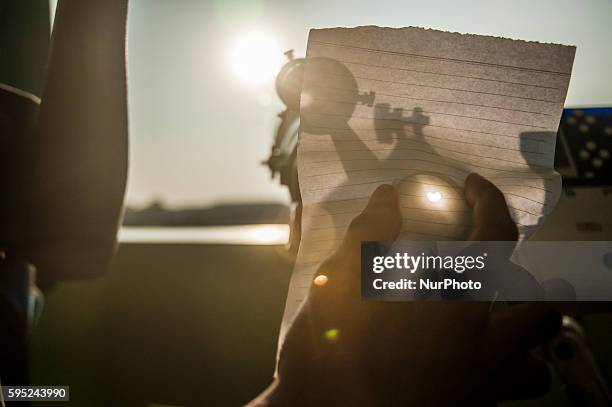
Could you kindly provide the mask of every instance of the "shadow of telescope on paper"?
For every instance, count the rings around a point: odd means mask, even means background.
[[[378,103],[375,107],[374,115],[376,134],[379,141],[385,144],[390,144],[397,140],[398,144],[402,141],[409,139],[405,128],[407,124],[412,128],[411,132],[415,137],[424,142],[423,128],[430,123],[429,117],[423,114],[423,109],[419,107],[415,107],[411,116],[404,116],[404,108],[392,108],[390,104],[386,103]],[[384,120],[388,120],[400,123],[400,127],[389,127]],[[431,153],[435,152],[431,148]]]
[[[458,196],[459,187],[449,178],[432,169],[430,162],[441,162],[445,160],[424,139],[424,129],[430,124],[430,119],[421,107],[414,106],[410,115],[406,115],[403,108],[396,108],[387,103],[374,104],[375,92],[361,92],[351,71],[339,61],[327,58],[312,58],[307,60],[308,81],[304,83],[301,102],[301,127],[303,131],[315,136],[327,136],[335,148],[321,152],[321,157],[333,157],[337,159],[319,163],[339,161],[346,178],[332,189],[322,188],[328,195],[321,196],[321,207],[331,218],[334,240],[339,240],[351,219],[334,217],[343,200],[369,196],[380,183],[395,183],[402,194],[416,206],[428,205],[422,201],[428,192],[427,188],[433,185],[447,197],[458,201],[463,198]],[[401,238],[423,240],[437,236],[403,234]],[[368,107],[355,114],[359,105]],[[325,183],[324,173],[319,178]],[[365,124],[355,125],[358,121]],[[442,211],[436,215],[442,216]]]
[[[406,240],[442,240],[466,238],[471,224],[471,211],[465,202],[462,191],[463,187],[457,180],[465,177],[469,172],[465,167],[453,160],[442,156],[426,139],[424,131],[430,124],[430,118],[420,106],[414,106],[410,115],[404,114],[404,107],[392,107],[387,103],[380,103],[375,106],[375,127],[378,141],[384,144],[395,143],[386,161],[386,165],[400,173],[395,182],[402,199],[403,209],[414,211],[411,218],[404,218],[404,221],[412,226],[413,232],[405,227],[400,238]],[[455,172],[454,178],[446,175],[449,171]]]
[[[424,137],[424,130],[431,122],[422,107],[414,106],[409,116],[404,113],[404,107],[394,107],[387,103],[374,104],[375,92],[360,92],[357,81],[349,69],[339,61],[327,58],[310,58],[306,67],[308,80],[303,85],[301,104],[301,130],[316,136],[328,136],[335,149],[321,151],[321,157],[333,157],[337,159],[318,163],[339,161],[346,178],[332,189],[321,188],[323,194],[321,207],[331,218],[334,240],[339,240],[351,219],[344,218],[340,221],[332,215],[337,213],[342,201],[360,196],[369,196],[378,185],[384,183],[394,183],[410,206],[426,209],[438,209],[433,215],[447,223],[460,212],[467,214],[469,209],[463,201],[461,187],[451,178],[440,173],[440,167],[449,166],[449,160],[440,156]],[[403,233],[399,238],[417,240],[435,240],[439,238],[455,238],[466,234],[470,219],[466,216],[462,216],[461,222],[447,227],[453,231],[449,236],[443,236],[433,233]],[[427,202],[427,196],[432,193],[445,196],[444,204]],[[356,122],[367,123],[368,119],[371,127],[353,127]],[[468,175],[465,169],[453,164],[458,173]],[[364,109],[355,115],[358,104],[372,109]],[[325,182],[324,174],[319,174],[318,178]]]
[[[388,103],[374,103],[376,95],[373,91],[360,92],[357,81],[349,69],[339,61],[328,58],[312,58],[306,61],[309,81],[304,83],[301,104],[301,129],[313,136],[327,136],[335,149],[321,151],[322,163],[340,161],[346,179],[332,188],[321,188],[322,200],[320,207],[329,219],[326,229],[333,229],[325,236],[337,242],[352,219],[332,215],[339,213],[343,201],[357,196],[369,196],[379,183],[395,183],[402,198],[402,211],[406,208],[413,217],[406,217],[403,212],[404,230],[398,239],[417,241],[466,240],[472,225],[471,212],[463,197],[463,185],[459,185],[457,179],[467,176],[470,170],[455,160],[441,156],[425,137],[425,130],[430,124],[430,118],[420,106],[409,106],[411,114],[406,114],[406,107],[395,107]],[[492,276],[492,284],[499,287],[511,283],[514,288],[521,286],[529,299],[541,298],[545,295],[536,279],[526,270],[509,262],[503,269],[503,275]],[[530,155],[525,160],[538,175],[545,177],[550,169],[535,163]],[[523,133],[521,137],[521,151],[532,151],[522,143],[529,144],[542,135]],[[428,195],[431,187],[442,192],[444,205],[433,204]],[[356,127],[355,122],[365,123],[370,118],[373,127]],[[443,278],[445,274],[441,269],[436,275],[427,277]],[[563,283],[554,281],[553,287],[567,288]],[[367,107],[355,115],[358,105]],[[450,177],[441,173],[450,171],[457,176]],[[420,296],[424,300],[430,296],[424,291]],[[458,297],[453,293],[446,293],[448,298]],[[316,175],[322,179],[326,174]],[[368,138],[372,131],[374,138]]]
[[[343,64],[336,60],[328,58],[309,58],[307,62],[307,71],[312,82],[303,84],[307,90],[302,92],[300,110],[301,130],[314,135],[328,135],[335,146],[329,153],[337,153],[338,157],[342,164],[346,177],[343,183],[333,188],[325,198],[321,206],[324,212],[332,218],[333,241],[341,240],[344,233],[339,231],[348,225],[339,221],[332,215],[337,212],[337,202],[351,198],[347,193],[351,188],[360,182],[360,175],[357,169],[360,163],[366,163],[368,167],[375,168],[379,167],[379,159],[360,138],[350,125],[349,121],[358,105],[373,107],[375,96],[375,92],[360,92],[356,80],[350,70]]]

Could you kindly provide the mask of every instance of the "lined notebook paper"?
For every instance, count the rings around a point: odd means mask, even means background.
[[[330,255],[342,239],[350,221],[362,211],[370,195],[382,183],[394,183],[399,190],[403,221],[402,240],[432,240],[463,239],[470,227],[472,213],[463,198],[462,186],[468,173],[477,172],[494,182],[504,194],[522,237],[528,236],[555,204],[560,193],[560,178],[553,169],[556,134],[569,83],[575,47],[413,28],[394,29],[373,27],[310,30],[301,100],[301,125],[298,150],[298,169],[303,207],[301,244],[289,291],[281,333],[281,341],[292,319],[307,295],[314,274],[319,264]]]

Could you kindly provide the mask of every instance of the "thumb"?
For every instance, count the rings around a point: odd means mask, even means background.
[[[356,217],[351,223],[347,231],[343,244],[352,248],[359,247],[362,241],[388,241],[396,239],[400,231],[402,223],[402,219],[399,204],[399,195],[393,186],[384,184],[376,189],[370,198],[368,204],[361,214]]]
[[[470,236],[469,240],[478,241],[516,241],[518,236],[517,228],[510,215],[503,193],[492,183],[478,174],[472,173],[467,178],[465,184],[465,196],[468,203],[473,208],[474,224],[474,228]]]
[[[340,246],[318,269],[317,276],[322,274],[328,276],[333,274],[341,279],[335,278],[336,282],[335,286],[340,286],[349,291],[358,290],[359,284],[358,275],[355,271],[361,260],[361,241],[391,241],[396,239],[400,231],[402,222],[399,204],[399,196],[395,188],[390,185],[381,185],[374,191],[365,208],[351,223]]]

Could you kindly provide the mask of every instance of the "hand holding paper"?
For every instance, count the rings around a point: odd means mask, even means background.
[[[401,214],[398,195],[392,186],[384,185],[376,189],[363,211],[352,221],[338,250],[319,267],[309,295],[289,331],[281,352],[278,368],[278,379],[261,405],[331,406],[343,405],[360,406],[385,405],[493,405],[497,401],[541,395],[548,388],[549,378],[546,366],[529,355],[531,350],[548,339],[557,331],[560,321],[559,315],[542,304],[525,304],[492,314],[487,302],[390,302],[362,301],[360,295],[360,249],[362,240],[391,241],[398,236],[401,225]],[[466,184],[470,207],[474,207],[475,221],[479,226],[469,238],[476,240],[512,240],[517,238],[516,227],[511,219],[502,196],[490,182],[473,174]]]

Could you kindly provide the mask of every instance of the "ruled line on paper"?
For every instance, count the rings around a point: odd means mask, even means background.
[[[558,103],[558,100],[552,100],[518,96],[514,95],[496,93],[480,91],[475,91],[466,89],[445,87],[432,85],[428,85],[411,82],[392,81],[355,76],[352,76],[356,79],[359,79],[386,83],[390,83],[394,85],[406,85],[416,87],[430,88],[449,91],[464,92],[484,95],[515,99],[548,103]],[[334,76],[333,74],[322,72],[323,75]],[[341,88],[335,88],[341,90],[345,90]],[[308,85],[308,81],[304,82]],[[343,76],[341,75],[334,75],[337,76]]]
[[[486,62],[453,58],[439,57],[428,55],[422,55],[411,53],[363,47],[355,45],[349,45],[329,42],[325,42],[313,40],[309,40],[309,43],[326,45],[335,47],[346,48],[360,49],[372,52],[390,54],[401,55],[420,58],[431,59],[435,59],[468,64],[492,66],[499,68],[512,69],[550,74],[554,74],[566,76],[570,76],[570,73],[566,72],[529,68],[518,66],[488,63]]]
[[[431,114],[448,116],[471,119],[479,120],[498,123],[503,124],[509,124],[521,126],[529,126],[535,128],[545,129],[549,126],[540,126],[532,125],[525,123],[515,122],[511,122],[500,120],[492,119],[484,117],[479,117],[466,115],[462,115],[442,112],[438,112],[427,110],[422,110],[422,113],[427,114]],[[336,103],[353,104],[349,101],[337,100],[326,98],[313,98],[313,100]],[[377,118],[377,120],[398,121],[403,121],[400,119],[391,119]],[[374,106],[374,110],[379,109],[379,106]],[[374,119],[371,117],[361,117],[368,119]],[[349,117],[360,117],[358,116],[346,116]]]
[[[498,157],[487,156],[485,155],[472,154],[465,152],[441,147],[437,147],[436,150],[442,150],[452,152],[452,153],[466,155],[474,157],[490,159],[519,165],[520,166],[550,168],[548,166],[530,163],[526,163],[525,160],[509,160]],[[389,148],[385,149],[368,149],[368,151],[374,152],[378,152],[392,150],[396,152],[401,151],[409,151],[422,152],[426,154],[430,153],[429,151],[415,148]],[[310,153],[344,152],[355,152],[364,151],[364,149],[334,149],[332,150],[309,150]],[[454,158],[450,158],[450,159],[463,162],[465,161]]]
[[[332,117],[356,119],[372,120],[381,121],[388,121],[390,120],[407,124],[425,125],[424,123],[406,120],[402,120],[382,118],[359,116],[351,115],[353,116],[348,116],[337,114],[330,113],[314,112],[313,115],[327,116]],[[431,127],[435,127],[453,130],[456,130],[483,134],[491,136],[507,137],[511,138],[516,139],[516,137],[512,135],[507,134],[490,132],[480,131],[464,128],[446,126],[427,124],[427,126]]]
[[[304,131],[309,130],[326,130],[334,133],[338,132],[338,136],[336,136],[330,141],[339,142],[344,142],[348,141],[359,142],[365,141],[365,139],[357,138],[352,134],[345,135],[346,137],[341,137],[345,134],[341,134],[340,131],[344,131],[345,129],[341,127],[323,126],[316,126],[309,124],[304,126]],[[372,131],[374,132],[389,131],[401,131],[409,134],[416,135],[416,133],[409,130],[404,130],[399,127],[381,127],[383,126],[375,128],[356,128],[352,129],[352,132]],[[521,140],[509,135],[491,133],[475,132],[476,133],[481,133],[486,135],[486,139],[490,140],[490,135],[507,138],[514,142]],[[525,137],[522,141],[533,143],[542,143],[546,145],[552,142],[550,140],[529,138]],[[441,140],[447,142],[459,142],[458,140],[447,138],[428,135],[423,138],[428,139]],[[392,137],[394,139],[403,139],[407,141],[423,143],[425,141],[414,138],[414,140],[409,139],[407,140],[403,137]],[[431,127],[438,127],[443,128],[446,130],[464,130],[460,129],[432,125]],[[312,142],[312,137],[318,135],[316,134],[312,135],[304,136],[304,138],[309,138]],[[482,144],[481,147],[496,147],[485,144]],[[550,152],[546,151],[542,155],[550,156]],[[420,123],[403,122],[408,125]],[[526,153],[533,153],[529,149]],[[476,143],[470,143],[474,145],[479,145]]]
[[[390,70],[395,70],[427,74],[463,78],[473,80],[488,81],[493,82],[511,84],[509,85],[527,86],[537,88],[565,91],[565,88],[561,87],[549,86],[519,82],[506,81],[498,79],[485,78],[473,76],[438,72],[427,71],[403,68],[382,65],[378,65],[369,63],[369,64],[347,60],[338,58],[339,61],[345,64],[379,68]]]
[[[319,57],[327,57],[332,58],[350,67],[352,72],[356,75],[375,73],[385,73],[379,76],[410,76],[433,80],[436,76],[443,80],[447,77],[460,81],[464,80],[479,81],[486,86],[485,82],[517,87],[528,86],[546,91],[565,91],[568,84],[567,78],[553,73],[509,70],[502,67],[484,67],[443,60],[433,64],[418,58],[410,58],[400,55],[389,54],[381,56],[356,48],[352,49],[333,49],[329,47],[314,46],[311,51]],[[431,70],[434,64],[436,71]]]
[[[485,169],[493,171],[503,172],[518,173],[532,173],[529,170],[523,171],[505,169],[488,167],[487,166],[471,164],[472,167]],[[324,175],[340,174],[344,174],[356,171],[364,171],[364,169],[348,169],[342,172],[335,172],[311,175],[304,177],[312,177]],[[462,172],[469,174],[471,171],[447,164],[437,164],[435,165],[449,167]],[[409,158],[411,159],[389,159],[386,161],[412,161],[429,162],[431,161]],[[378,159],[370,158],[368,159],[348,159],[342,162],[372,161],[376,161]],[[391,169],[402,170],[407,168],[396,167],[392,168],[384,168],[387,169]],[[327,161],[321,161],[316,163],[321,163],[336,162],[335,160],[331,160]],[[520,177],[516,177],[517,179],[521,179]]]
[[[446,143],[464,144],[473,145],[478,145],[482,147],[486,147],[494,149],[506,150],[515,152],[516,148],[505,147],[489,145],[477,143],[468,142],[436,137],[432,136],[427,136],[428,139],[440,140]],[[537,155],[542,155],[547,156],[547,154],[543,152],[537,151],[525,150],[525,153]],[[348,140],[336,139],[334,142],[337,144],[344,142],[352,142],[352,140]],[[431,143],[427,143],[422,141],[415,140],[411,140],[412,143],[422,144],[426,144],[431,145]],[[376,141],[378,140],[376,139],[360,138],[361,142]],[[395,130],[398,128],[384,128],[381,130]],[[396,141],[400,137],[392,136],[392,140]],[[415,133],[408,130],[405,130],[413,135]],[[327,141],[326,139],[321,141]],[[391,150],[394,147],[390,147]],[[329,152],[336,151],[334,150]]]
[[[415,96],[406,94],[402,95],[378,92],[377,95],[380,96],[384,96],[393,98],[408,99],[423,101],[428,102],[433,102],[449,104],[456,104],[464,106],[483,107],[485,108],[496,109],[514,112],[535,114],[547,116],[553,116],[550,114],[545,112],[535,111],[531,111],[515,109],[505,108],[500,106],[490,105],[477,104],[473,103],[464,103],[448,100],[430,99],[422,98]],[[343,91],[344,89],[330,86],[326,86],[323,88]],[[310,86],[320,87],[324,87],[314,84]]]
[[[539,205],[545,206],[548,205],[544,202],[539,201],[535,199],[510,192],[506,192],[502,191],[505,195],[512,196],[522,199],[528,200]],[[338,186],[330,186],[328,187],[324,187],[313,189],[306,189],[303,191],[310,192],[319,191],[332,190]],[[361,183],[356,183],[347,185],[342,187],[349,187],[375,183],[380,185],[381,181],[377,181]],[[451,200],[464,201],[464,197],[446,197],[445,199]],[[425,197],[423,195],[399,194],[402,196],[421,197]],[[381,182],[385,182],[384,180]]]

